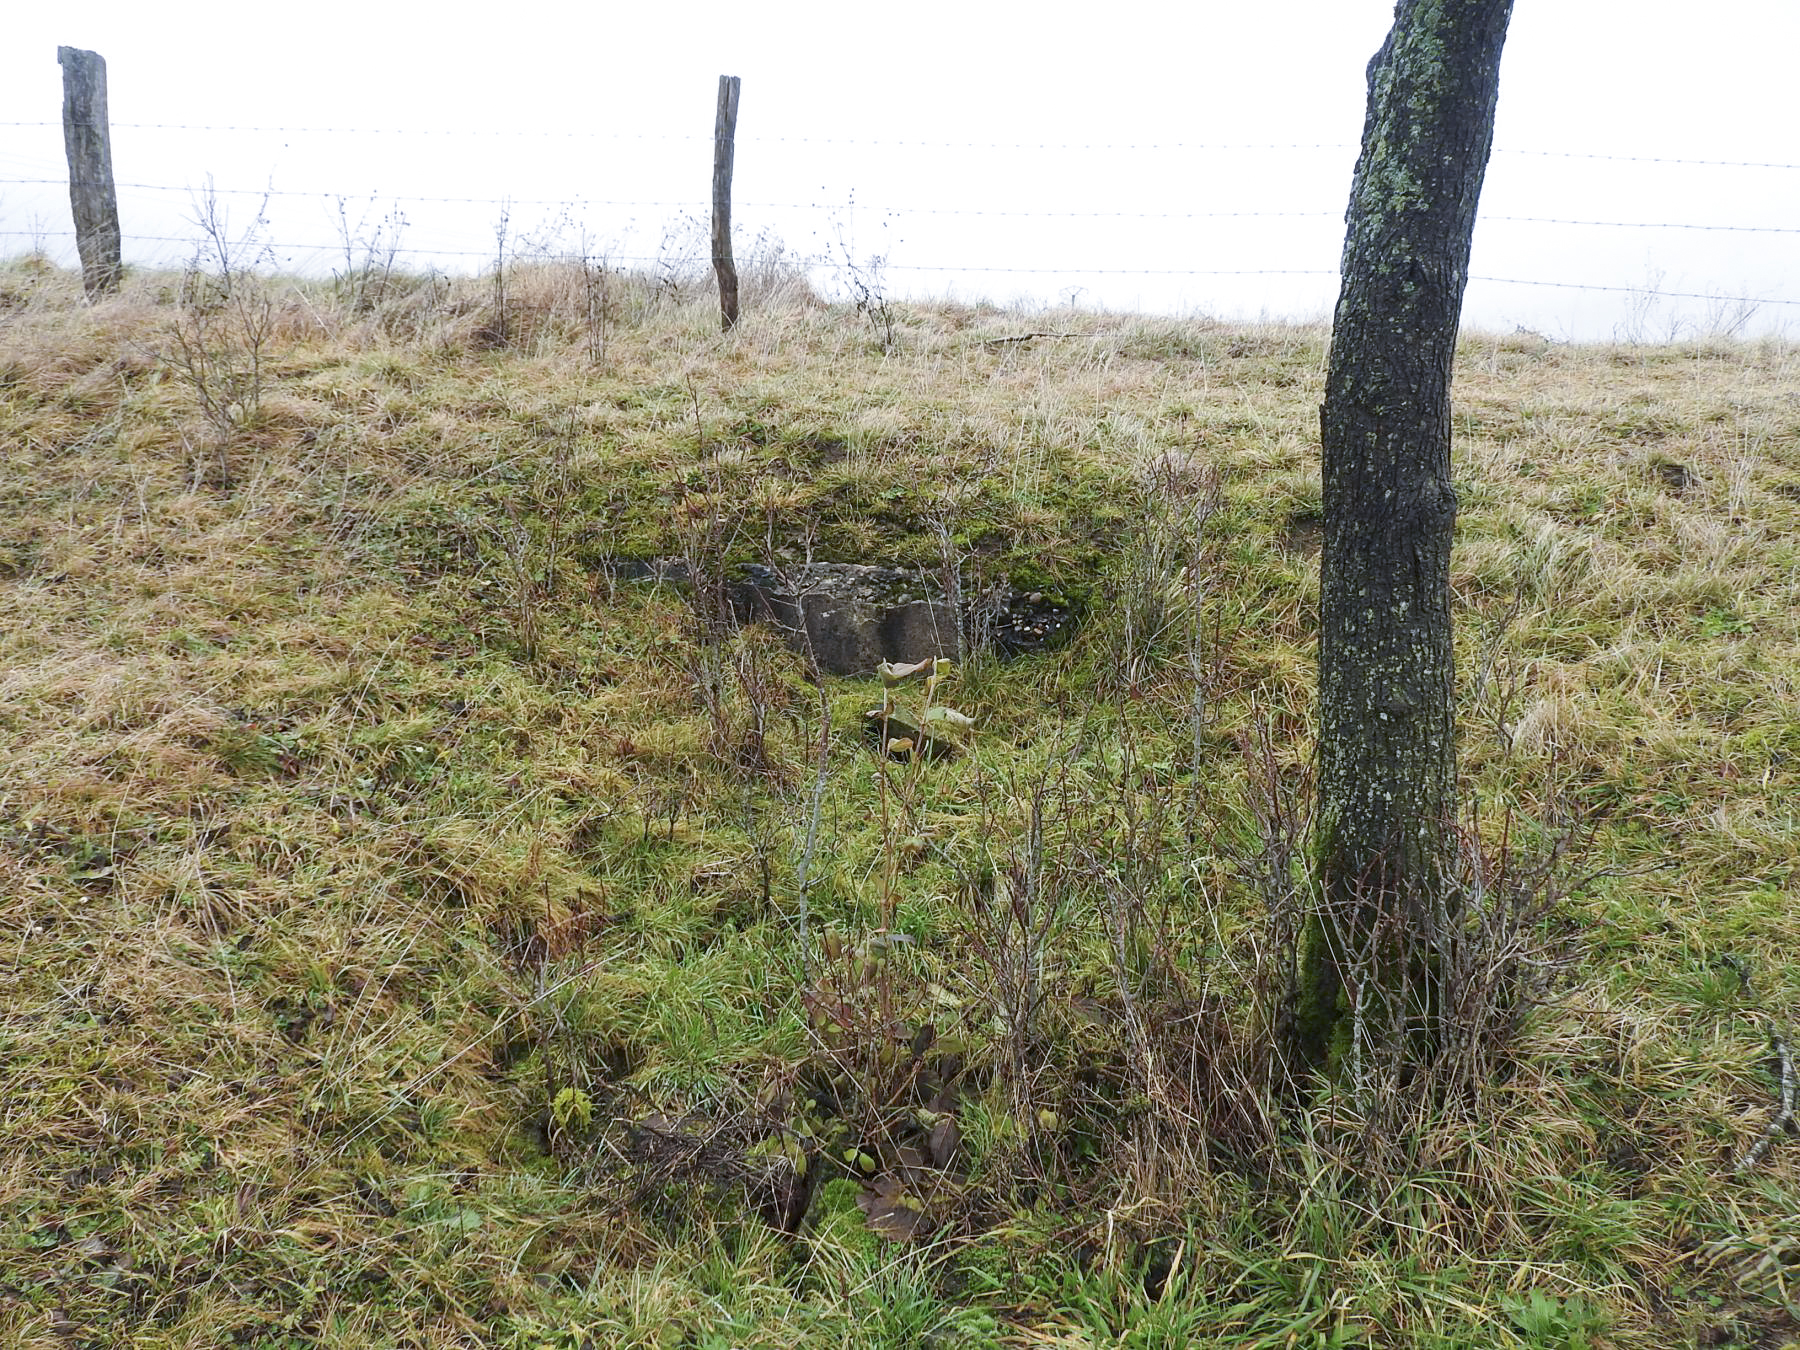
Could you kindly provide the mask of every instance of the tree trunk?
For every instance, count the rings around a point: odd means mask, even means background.
[[[1321,563],[1319,914],[1308,935],[1297,1019],[1299,1050],[1315,1066],[1349,1053],[1429,1045],[1437,1004],[1428,935],[1454,902],[1446,881],[1453,852],[1456,775],[1449,567],[1457,503],[1451,480],[1449,387],[1477,205],[1491,146],[1500,61],[1512,0],[1399,0],[1391,33],[1368,67],[1369,108],[1352,192],[1321,422],[1325,535]]]

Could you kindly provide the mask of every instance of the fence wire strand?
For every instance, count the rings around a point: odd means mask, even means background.
[[[1337,142],[1009,142],[907,140],[790,136],[764,136],[738,139],[741,144],[801,144],[922,149],[1031,150],[1067,152],[1154,152],[1203,150],[1238,151],[1307,150],[1355,151],[1357,144]],[[581,131],[554,131],[543,129],[359,127],[262,125],[227,125],[112,122],[112,129],[251,134],[294,134],[398,136],[569,139],[703,143],[714,139],[709,135]],[[1800,170],[1800,163],[1618,154],[1496,146],[1494,154],[1612,162],[1776,170]],[[0,126],[44,128],[63,126],[62,121],[0,121]]]
[[[929,264],[882,263],[883,271],[958,274],[1090,277],[1095,276],[1224,277],[1267,276],[1337,277],[1338,269],[1153,269],[1086,267],[1035,268]],[[1627,294],[1649,298],[1697,299],[1719,304],[1800,306],[1800,300],[1703,292],[1665,290],[1644,286],[1610,285],[1471,275],[1470,282]],[[527,261],[564,261],[580,258],[604,264],[665,265],[669,260],[666,255],[580,254],[573,251],[552,251],[539,255],[534,251]],[[496,249],[470,250],[403,247],[396,250],[397,256],[495,258]],[[260,241],[271,249],[335,254],[343,252],[344,243],[305,243],[271,240]],[[74,239],[74,231],[0,231],[0,238]],[[191,245],[195,241],[186,237],[131,235],[134,241]],[[519,262],[517,253],[507,260]]]
[[[1027,219],[1096,219],[1191,220],[1214,219],[1342,219],[1343,211],[1213,211],[1191,212],[1074,211],[957,208],[865,203],[862,210],[879,215]],[[436,196],[395,193],[385,198],[397,207],[412,204],[458,204],[509,207],[525,206],[658,208],[697,211],[710,210],[709,202],[696,199],[620,199]],[[1800,234],[1800,227],[1657,221],[1627,221],[1482,214],[1479,221],[1586,227],[1779,234]],[[382,200],[373,195],[311,190],[198,187],[116,181],[115,188],[142,191],[338,201]],[[738,208],[772,210],[844,211],[844,203],[739,201]],[[61,186],[65,178],[0,178],[0,185]]]

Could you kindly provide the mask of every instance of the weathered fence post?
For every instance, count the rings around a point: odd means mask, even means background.
[[[105,59],[96,52],[59,45],[57,53],[64,81],[63,123],[69,171],[70,198],[86,292],[90,299],[117,289],[121,272],[121,239],[110,151]]]
[[[740,84],[740,77],[722,75],[720,79],[715,130],[715,148],[713,186],[712,258],[719,285],[723,332],[736,327],[739,316],[738,281],[731,248],[730,227],[730,203],[734,156],[734,143]]]

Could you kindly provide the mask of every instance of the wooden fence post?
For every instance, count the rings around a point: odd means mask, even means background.
[[[63,71],[63,122],[69,171],[70,198],[86,292],[90,300],[117,289],[121,272],[121,236],[111,161],[105,60],[98,53],[61,45],[56,52]]]
[[[731,248],[730,227],[730,202],[734,157],[734,143],[740,84],[740,77],[722,75],[720,79],[715,128],[715,148],[713,184],[712,258],[719,285],[723,331],[730,331],[737,325],[739,314],[738,281]]]

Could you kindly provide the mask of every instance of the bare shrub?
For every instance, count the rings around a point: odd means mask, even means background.
[[[1260,963],[1246,940],[1222,944],[1228,920],[1221,892],[1180,884],[1182,831],[1174,796],[1128,770],[1102,821],[1104,829],[1089,832],[1077,847],[1082,869],[1097,893],[1116,989],[1112,1008],[1119,1034],[1115,1165],[1129,1174],[1139,1195],[1172,1197],[1191,1193],[1220,1167],[1245,1166],[1275,1149],[1279,1103],[1276,1041],[1254,1014]]]
[[[365,315],[386,301],[394,284],[401,242],[409,221],[397,205],[371,222],[372,201],[352,225],[347,198],[336,197],[337,232],[342,253],[342,266],[333,270],[332,282],[335,299],[344,312],[354,316]]]
[[[218,486],[229,486],[231,476],[228,452],[232,440],[259,420],[264,387],[264,360],[276,326],[274,305],[256,264],[268,261],[267,246],[261,241],[265,222],[261,212],[241,235],[233,236],[228,215],[209,183],[196,200],[194,223],[202,234],[179,282],[175,315],[166,328],[159,358],[179,375],[193,393],[202,416],[214,433]]]
[[[820,308],[823,303],[812,286],[805,259],[790,249],[773,233],[766,230],[755,236],[740,269],[740,283],[747,304],[762,309],[785,308]]]

